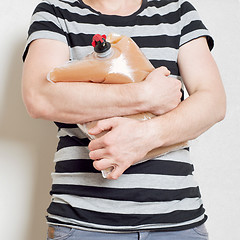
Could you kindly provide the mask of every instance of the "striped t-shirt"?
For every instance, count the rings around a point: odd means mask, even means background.
[[[58,135],[59,141],[55,157],[55,171],[52,175],[53,183],[51,192],[52,200],[48,210],[47,220],[51,223],[83,229],[108,232],[130,232],[144,230],[151,230],[166,231],[186,229],[198,226],[207,220],[201,199],[198,185],[195,181],[193,175],[194,168],[190,158],[188,149],[182,149],[130,167],[123,174],[118,180],[109,180],[102,177],[101,173],[93,168],[92,161],[89,157],[88,145],[89,141],[76,124],[55,123],[58,127]],[[92,51],[91,40],[94,34],[103,34],[116,33],[128,36],[132,38],[155,67],[166,66],[171,72],[172,76],[181,79],[177,62],[179,47],[192,40],[203,36],[207,37],[209,48],[213,48],[213,41],[195,9],[187,0],[143,0],[139,10],[128,16],[105,15],[84,4],[81,0],[44,0],[36,8],[33,14],[26,47],[23,57],[25,59],[29,45],[33,40],[43,38],[61,41],[69,46],[71,60],[81,59]]]

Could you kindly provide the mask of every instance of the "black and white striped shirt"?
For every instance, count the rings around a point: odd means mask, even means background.
[[[187,229],[202,224],[207,219],[202,203],[198,185],[195,181],[193,175],[193,165],[190,158],[188,148],[172,152],[149,161],[132,166],[116,181],[103,178],[100,172],[94,170],[87,146],[89,141],[75,124],[56,123],[59,129],[58,133],[59,141],[54,160],[56,164],[55,171],[52,175],[53,183],[51,192],[52,200],[48,210],[47,222],[68,226],[96,231],[113,232],[129,232],[141,230],[174,230]],[[129,16],[104,15],[96,11],[79,0],[44,0],[36,8],[33,14],[25,51],[23,57],[25,59],[29,45],[33,40],[43,38],[52,39],[64,42],[69,46],[71,60],[80,59],[92,51],[91,40],[94,34],[103,34],[116,33],[129,36],[135,41],[142,51],[155,67],[166,66],[171,72],[172,76],[180,79],[177,58],[180,46],[192,40],[203,36],[207,37],[209,48],[213,48],[213,41],[208,31],[201,21],[197,12],[189,2],[184,0],[143,0],[141,7],[138,11]]]

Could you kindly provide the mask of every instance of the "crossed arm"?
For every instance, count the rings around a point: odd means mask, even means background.
[[[163,77],[159,80],[154,78],[149,78],[148,83],[114,84],[103,84],[74,82],[51,84],[46,80],[47,73],[56,66],[60,66],[69,60],[69,50],[67,45],[58,41],[43,39],[32,41],[23,67],[22,85],[23,99],[29,113],[32,117],[68,123],[83,123],[95,120],[103,119],[116,116],[122,116],[149,111],[157,115],[161,114],[177,106],[180,100],[180,91],[181,85],[179,81],[174,79],[170,79]],[[169,75],[169,71],[162,68],[161,76]],[[153,100],[153,95],[157,96]]]
[[[205,38],[199,38],[182,46],[179,51],[178,64],[184,83],[190,97],[179,104],[181,94],[179,81],[168,77],[169,73],[166,68],[159,68],[153,71],[144,82],[138,83],[111,85],[84,83],[63,83],[51,84],[46,81],[46,74],[55,66],[60,65],[69,59],[67,46],[62,43],[50,40],[36,40],[30,46],[28,55],[24,65],[23,78],[23,98],[29,112],[32,117],[70,123],[79,123],[108,118],[99,122],[97,126],[89,131],[93,135],[105,130],[111,130],[101,138],[91,141],[89,145],[90,156],[94,161],[94,167],[100,171],[114,165],[114,170],[107,178],[116,180],[128,167],[142,159],[148,151],[160,146],[166,146],[196,138],[213,125],[224,118],[226,105],[225,94],[217,67],[208,48]],[[142,122],[115,116],[122,116],[147,111],[159,116],[154,119]]]

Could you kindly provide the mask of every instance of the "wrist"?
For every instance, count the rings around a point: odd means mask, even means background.
[[[163,140],[165,140],[164,139],[161,134],[162,132],[161,127],[157,123],[156,118],[153,118],[153,119],[142,121],[140,123],[140,127],[143,131],[143,138],[145,142],[144,143],[147,149],[146,148],[147,152],[148,152],[154,149],[162,146],[165,144]]]
[[[148,83],[147,85],[144,81],[142,82],[136,83],[136,94],[138,103],[139,113],[146,112],[153,112],[153,107],[151,103],[152,96],[149,95],[150,91]]]
[[[166,146],[167,144],[167,139],[163,121],[161,121],[161,117],[159,116],[158,116],[144,122],[146,126],[148,138],[151,145],[151,149],[150,150],[160,147]]]

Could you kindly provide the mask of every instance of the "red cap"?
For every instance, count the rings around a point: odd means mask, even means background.
[[[103,42],[103,39],[106,39],[106,35],[95,34],[92,39],[92,46],[95,47],[96,46],[96,42],[101,41],[99,42]]]

